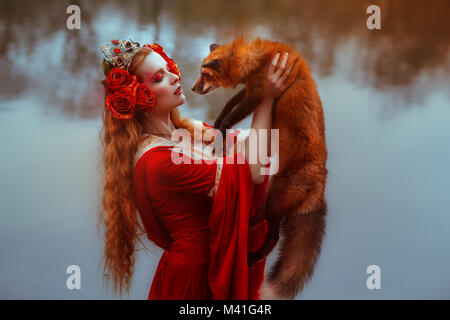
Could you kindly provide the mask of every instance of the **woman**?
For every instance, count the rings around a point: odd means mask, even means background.
[[[201,122],[180,118],[177,108],[186,101],[180,86],[179,69],[158,44],[142,46],[135,42],[113,40],[111,44],[101,48],[107,57],[103,62],[103,68],[106,76],[106,107],[103,116],[104,124],[102,142],[104,147],[103,160],[105,168],[103,210],[100,217],[105,229],[104,272],[114,281],[114,291],[126,289],[128,293],[134,269],[136,236],[139,228],[138,212],[148,238],[165,250],[155,273],[148,299],[259,299],[258,290],[263,280],[265,259],[248,269],[247,264],[247,251],[255,251],[263,241],[267,227],[265,223],[249,229],[248,220],[262,204],[268,177],[260,174],[263,165],[259,161],[255,164],[248,164],[248,155],[252,152],[257,152],[257,146],[250,145],[246,138],[245,164],[236,160],[241,154],[227,155],[236,161],[218,161],[219,157],[204,154],[198,150],[182,157],[200,158],[200,162],[175,164],[171,159],[172,149],[176,143],[170,139],[175,129],[184,128],[193,133],[195,124],[205,131],[209,126]],[[280,67],[275,70],[280,55],[276,56],[267,75],[267,85],[270,89],[253,115],[252,129],[269,129],[271,124],[271,110],[275,99],[286,89],[284,82],[289,72],[282,74],[287,60],[286,54]]]

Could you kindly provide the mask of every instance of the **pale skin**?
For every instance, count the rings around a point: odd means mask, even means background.
[[[167,62],[157,53],[152,51],[145,59],[136,72],[137,77],[152,90],[156,96],[156,106],[151,110],[151,114],[144,126],[144,133],[149,133],[171,139],[172,132],[176,129],[170,118],[170,112],[179,106],[183,104],[186,98],[183,93],[176,95],[174,93],[180,85],[180,78],[167,70]],[[278,98],[287,87],[285,81],[292,69],[285,70],[288,57],[287,53],[284,54],[280,67],[276,68],[280,56],[279,52],[274,58],[268,69],[266,77],[267,85],[267,89],[263,98],[259,106],[254,110],[251,127],[259,134],[259,129],[271,129],[272,109],[275,99]],[[258,184],[262,183],[266,177],[260,173],[263,166],[258,156],[257,162],[249,165],[252,176],[253,183]],[[258,144],[250,144],[247,137],[245,157],[248,163],[250,154],[258,154]],[[267,150],[270,150],[270,134],[267,140]]]

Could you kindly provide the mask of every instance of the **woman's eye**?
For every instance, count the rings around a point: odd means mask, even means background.
[[[162,80],[163,77],[161,73],[160,73],[154,77],[153,80],[154,81],[158,82]]]

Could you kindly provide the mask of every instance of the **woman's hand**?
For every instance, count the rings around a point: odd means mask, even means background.
[[[264,147],[263,154],[270,156],[272,155],[271,145],[270,141],[271,137],[270,131],[272,123],[272,110],[274,105],[275,99],[279,97],[287,87],[285,81],[288,77],[292,69],[292,65],[289,70],[285,70],[288,58],[287,52],[277,70],[276,68],[281,54],[276,55],[270,65],[267,72],[263,98],[260,104],[254,110],[251,128],[256,129],[259,142],[250,144],[249,137],[246,140],[246,148],[245,156],[250,168],[252,179],[254,184],[260,184],[264,182],[266,173],[263,173],[263,168],[267,166],[260,157],[261,156],[259,148],[260,147]],[[249,160],[250,155],[257,155],[257,159],[256,163],[251,163]],[[266,135],[266,145],[262,146],[260,140],[264,135]]]
[[[277,54],[272,61],[268,69],[266,76],[266,81],[264,94],[264,98],[275,99],[279,97],[284,91],[287,87],[285,81],[289,75],[292,70],[293,65],[287,70],[285,70],[288,58],[288,53],[286,52],[280,65],[277,70],[276,68],[280,57],[280,53]]]
[[[260,157],[261,156],[259,147],[264,147],[263,154],[270,156],[272,155],[271,144],[271,133],[270,133],[272,117],[272,110],[274,105],[275,99],[279,97],[287,87],[285,81],[293,68],[291,66],[289,70],[285,70],[288,58],[287,52],[277,70],[276,67],[279,60],[280,54],[276,55],[268,69],[266,77],[264,95],[262,101],[254,110],[251,128],[256,129],[259,143],[254,143],[250,145],[248,137],[246,140],[246,149],[245,156],[250,168],[251,173],[254,184],[262,184],[265,180],[265,172],[263,175],[263,169],[266,165]],[[256,163],[251,163],[249,160],[250,155],[257,155],[257,159]],[[264,135],[266,135],[265,139],[266,143],[266,146],[261,145],[260,140]]]

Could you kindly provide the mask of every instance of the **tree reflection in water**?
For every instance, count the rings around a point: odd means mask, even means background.
[[[376,1],[381,8],[382,30],[369,30],[365,27],[366,9],[373,1],[350,0],[346,1],[312,1],[264,0],[240,1],[236,0],[184,1],[110,1],[106,2],[76,1],[81,8],[82,30],[66,30],[65,25],[67,1],[50,0],[35,2],[15,0],[0,2],[0,26],[1,30],[0,65],[3,75],[0,79],[0,94],[3,100],[34,93],[47,100],[41,104],[47,108],[57,108],[66,115],[87,118],[97,118],[101,112],[102,90],[99,82],[102,78],[98,47],[109,39],[130,37],[137,41],[160,42],[180,65],[183,76],[183,85],[189,88],[198,75],[200,62],[208,52],[209,42],[225,43],[242,34],[248,37],[262,37],[291,43],[306,57],[316,77],[323,78],[340,75],[392,97],[397,97],[404,107],[413,102],[418,103],[433,91],[442,89],[448,83],[449,65],[450,20],[446,17],[450,8],[449,1],[425,1],[418,0]],[[203,98],[185,90],[190,108],[208,107],[207,118],[213,119],[232,92],[221,90]]]

